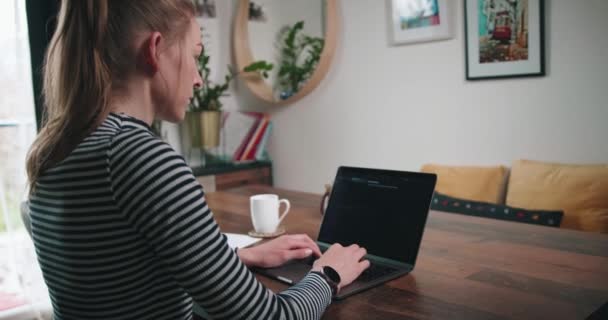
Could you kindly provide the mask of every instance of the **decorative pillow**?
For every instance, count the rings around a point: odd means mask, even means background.
[[[564,210],[564,215],[562,227],[567,228],[608,233],[608,165],[581,165],[550,163],[526,160],[514,161],[511,171],[507,196],[507,205],[537,210]]]
[[[433,173],[437,174],[438,178],[437,180],[436,191],[454,197],[494,203],[504,203],[504,193],[507,174],[507,168],[503,166],[486,167],[468,166],[450,166],[431,164],[425,164],[421,169],[422,172]]]
[[[528,210],[485,202],[481,202],[451,197],[437,192],[435,192],[431,205],[431,209],[439,211],[449,212],[496,219],[505,220],[556,227],[559,227],[563,216],[563,212],[559,211]]]

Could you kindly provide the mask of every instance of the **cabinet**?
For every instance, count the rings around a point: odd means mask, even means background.
[[[203,185],[205,192],[210,192],[229,189],[250,184],[262,184],[272,186],[272,167],[271,162],[253,162],[242,164],[225,164],[214,166],[192,168],[194,174],[199,182]]]

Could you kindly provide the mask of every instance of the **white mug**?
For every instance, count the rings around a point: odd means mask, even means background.
[[[285,199],[279,199],[278,195],[274,194],[258,194],[250,197],[250,209],[252,221],[255,231],[261,233],[270,233],[275,232],[278,226],[288,213],[290,208],[290,202]],[[283,203],[287,206],[279,217],[279,209],[280,203]]]

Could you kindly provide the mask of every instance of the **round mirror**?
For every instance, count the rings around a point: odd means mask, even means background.
[[[255,61],[263,60],[275,65],[266,80],[259,73],[245,73],[242,78],[253,95],[266,102],[277,105],[285,105],[297,101],[315,89],[328,71],[336,47],[337,27],[337,0],[315,0],[311,1],[293,0],[239,0],[235,19],[233,43],[234,57],[238,70],[242,70]]]

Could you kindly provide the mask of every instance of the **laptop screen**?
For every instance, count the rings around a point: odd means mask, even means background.
[[[367,249],[367,253],[413,265],[416,259],[437,177],[431,174],[357,168],[340,167],[333,186],[329,203],[321,227],[318,240],[329,244],[336,243],[346,246],[355,243]]]

